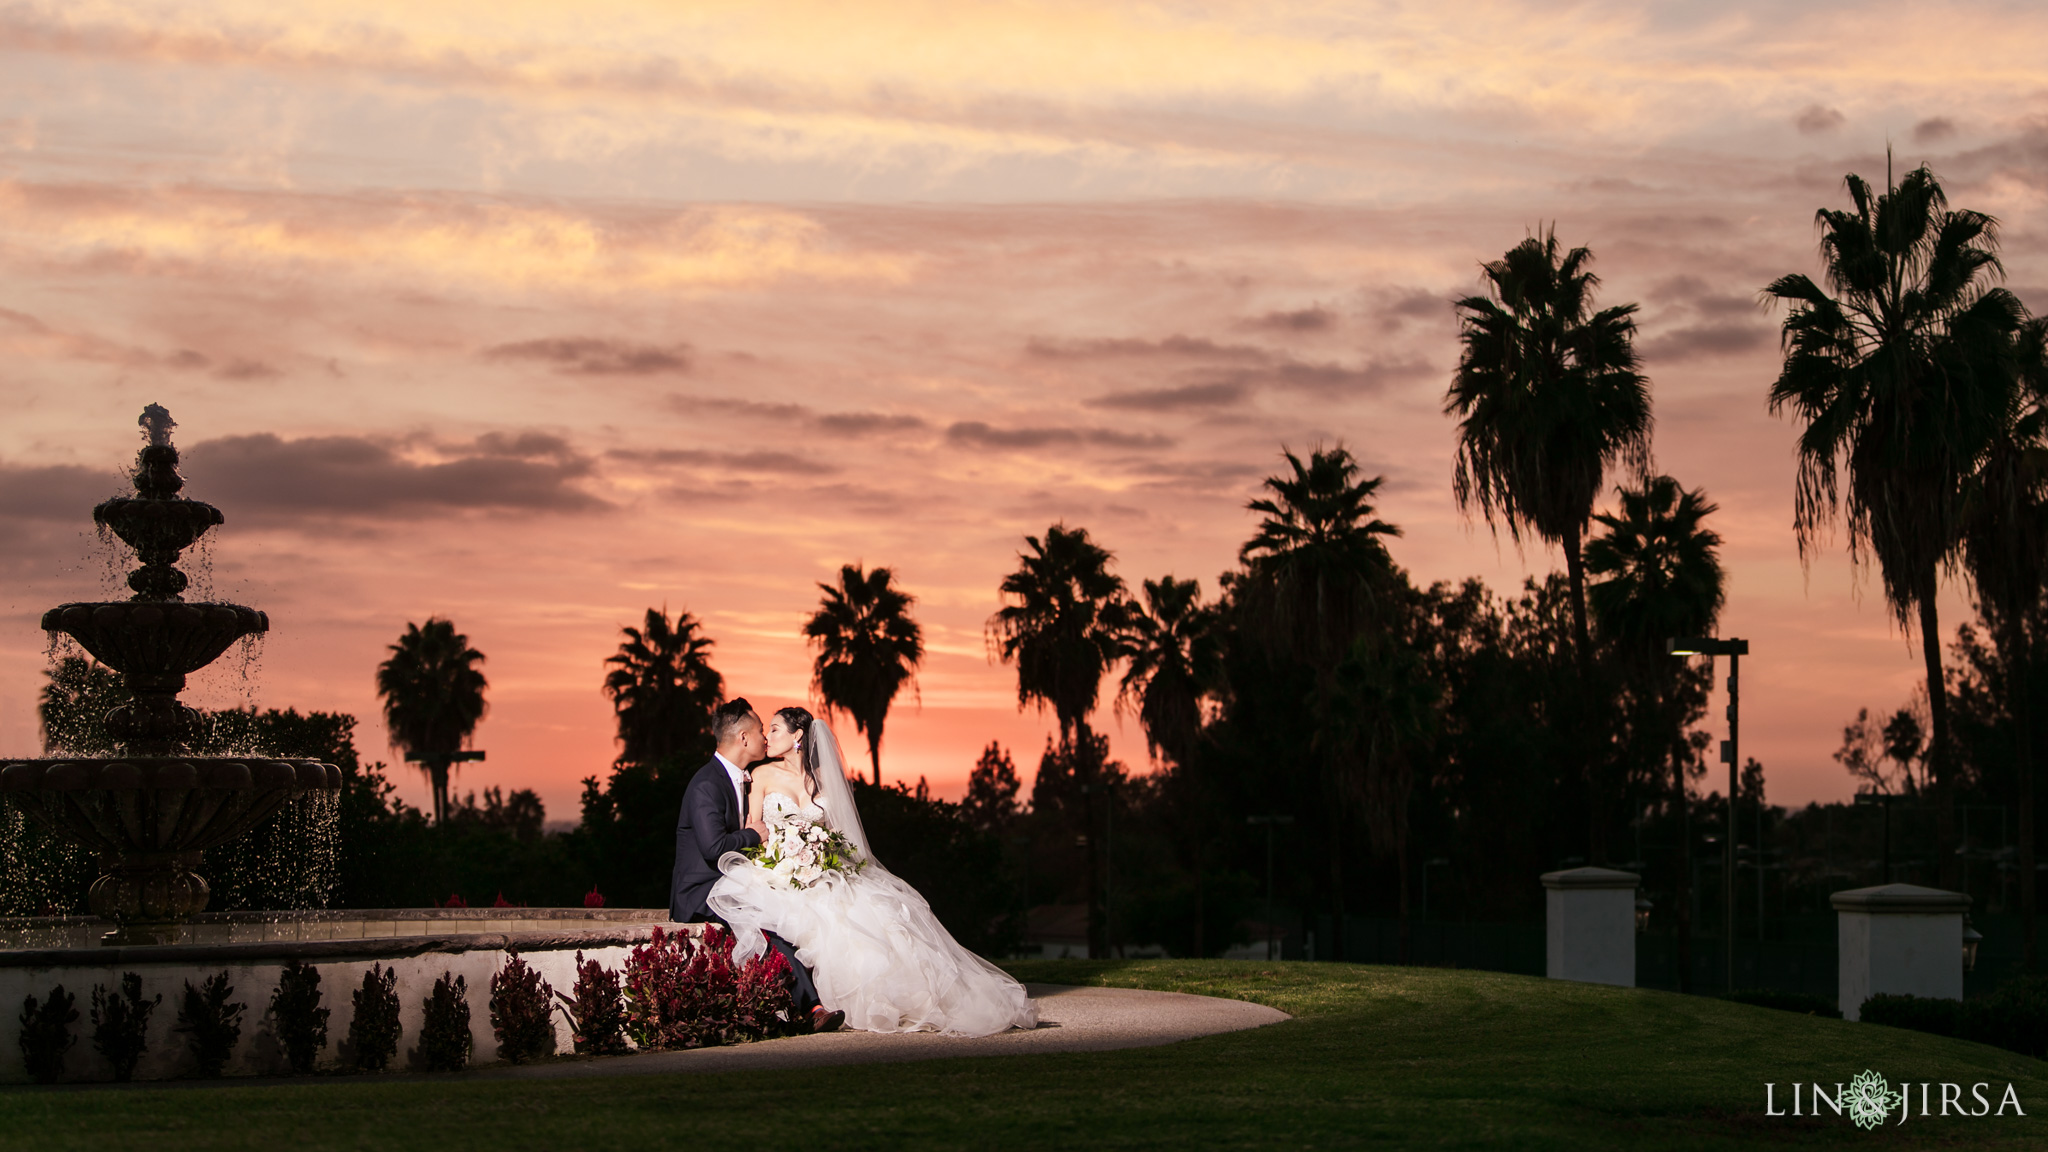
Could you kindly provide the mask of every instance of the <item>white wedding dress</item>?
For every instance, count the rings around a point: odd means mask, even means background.
[[[821,796],[809,803],[775,792],[762,799],[763,818],[771,823],[795,815],[846,834],[868,862],[857,874],[829,873],[808,888],[788,889],[773,883],[771,872],[739,853],[726,853],[718,863],[722,875],[709,894],[708,905],[735,930],[734,958],[742,962],[766,951],[761,931],[774,931],[796,948],[798,959],[810,969],[822,1004],[846,1013],[846,1027],[875,1032],[933,1031],[978,1036],[1037,1025],[1037,1009],[1020,983],[957,943],[914,888],[885,869],[869,852],[829,729],[817,720],[809,733],[820,753]]]

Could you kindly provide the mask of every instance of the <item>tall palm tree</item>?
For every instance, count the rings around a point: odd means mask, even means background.
[[[1120,653],[1128,602],[1124,581],[1110,571],[1113,555],[1092,541],[1086,529],[1054,524],[1042,538],[1026,536],[1027,551],[1019,553],[1019,568],[1001,581],[1000,593],[1011,599],[987,621],[990,646],[1004,663],[1017,666],[1019,707],[1035,702],[1054,711],[1064,739],[1084,724],[1098,703],[1100,682]]]
[[[1313,449],[1306,464],[1292,452],[1282,452],[1291,474],[1266,478],[1263,486],[1272,496],[1251,501],[1247,509],[1264,514],[1256,533],[1239,550],[1249,574],[1240,592],[1240,606],[1256,630],[1286,655],[1310,665],[1324,681],[1371,619],[1394,566],[1383,539],[1402,535],[1398,527],[1374,517],[1373,499],[1385,477],[1358,480],[1359,466],[1347,448]]]
[[[377,667],[376,683],[390,740],[410,758],[421,763],[432,787],[436,823],[445,820],[449,807],[449,777],[454,758],[487,710],[487,679],[477,665],[486,660],[448,620],[431,616],[424,626],[408,623],[406,632],[388,649],[390,656]]]
[[[1143,581],[1143,603],[1130,609],[1125,644],[1127,667],[1117,699],[1118,707],[1134,709],[1145,733],[1149,751],[1185,768],[1202,733],[1202,701],[1221,673],[1222,645],[1215,608],[1202,604],[1198,580],[1181,581],[1169,575],[1158,581]]]
[[[1239,551],[1248,572],[1238,588],[1242,627],[1263,638],[1277,654],[1303,662],[1314,672],[1317,713],[1329,709],[1337,666],[1392,598],[1396,569],[1383,539],[1400,535],[1400,528],[1376,518],[1372,501],[1384,478],[1358,479],[1359,466],[1346,448],[1314,449],[1307,462],[1286,451],[1290,475],[1269,477],[1263,485],[1272,496],[1251,501],[1247,507],[1264,515],[1257,532]],[[1329,856],[1334,955],[1344,956],[1344,809],[1351,795],[1344,785],[1350,751],[1344,741],[1322,741],[1324,789],[1333,808],[1326,834]]]
[[[2019,375],[2011,359],[2026,312],[2011,292],[1989,283],[2001,276],[1995,220],[1979,212],[1949,210],[1941,185],[1924,165],[1879,193],[1854,174],[1844,178],[1854,209],[1817,212],[1825,288],[1802,274],[1784,275],[1765,291],[1790,306],[1783,325],[1784,364],[1769,394],[1773,413],[1790,409],[1802,423],[1794,522],[1803,557],[1839,512],[1848,523],[1852,560],[1876,559],[1888,603],[1902,626],[1920,628],[1932,727],[1928,764],[1936,792],[1942,884],[1955,883],[1952,753],[1947,689],[1942,677],[1937,596],[1942,568],[1954,562],[1961,538],[1965,492],[2000,433]]]
[[[1206,955],[1206,877],[1212,865],[1212,823],[1195,754],[1203,736],[1203,701],[1221,680],[1223,656],[1221,615],[1215,606],[1202,604],[1198,580],[1144,580],[1141,603],[1130,608],[1124,648],[1127,665],[1116,701],[1118,709],[1135,712],[1147,739],[1148,752],[1171,766],[1158,780],[1158,795],[1180,830],[1173,846],[1182,864],[1194,878],[1193,936],[1195,956]]]
[[[609,666],[602,688],[614,705],[620,749],[618,764],[652,766],[672,756],[697,753],[708,740],[711,716],[724,699],[724,677],[711,666],[709,654],[716,643],[702,632],[702,622],[686,611],[679,611],[671,622],[665,607],[646,609],[642,628],[623,627],[619,650],[604,662]]]
[[[837,587],[820,583],[821,605],[804,626],[803,634],[818,650],[814,665],[813,688],[826,708],[849,714],[868,742],[875,786],[880,786],[879,751],[887,715],[895,697],[914,676],[924,654],[921,626],[908,613],[916,598],[892,584],[893,572],[884,566],[866,572],[859,564],[842,566]]]
[[[1457,300],[1462,351],[1444,409],[1459,418],[1454,490],[1460,509],[1476,506],[1491,528],[1505,527],[1517,543],[1525,530],[1564,549],[1581,674],[1590,681],[1592,660],[1581,545],[1606,474],[1619,462],[1639,472],[1648,466],[1652,418],[1648,379],[1636,369],[1634,303],[1592,310],[1599,278],[1588,269],[1594,256],[1582,246],[1561,254],[1554,230],[1528,238],[1483,268],[1488,294]]]
[[[1665,642],[1672,638],[1711,635],[1725,599],[1725,576],[1716,552],[1722,540],[1703,523],[1717,509],[1700,490],[1686,490],[1669,476],[1655,476],[1635,488],[1619,488],[1620,512],[1594,517],[1605,531],[1587,543],[1585,565],[1595,580],[1587,592],[1592,615],[1606,645],[1648,698],[1648,710],[1659,721],[1669,758],[1672,801],[1682,834],[1675,905],[1678,918],[1679,987],[1687,990],[1691,973],[1691,929],[1690,906],[1691,846],[1686,770],[1692,752],[1685,739],[1684,665],[1665,654]]]
[[[1081,748],[1091,739],[1086,720],[1098,703],[1100,682],[1120,654],[1128,612],[1125,582],[1111,571],[1112,554],[1093,542],[1085,529],[1054,524],[1042,539],[1028,535],[1018,568],[1002,580],[1000,590],[1007,602],[987,621],[987,637],[996,656],[1017,668],[1019,708],[1032,702],[1051,707],[1061,728],[1062,746]],[[1107,914],[1103,904],[1097,781],[1082,780],[1087,849],[1089,954],[1092,959],[1108,955]],[[1092,766],[1100,757],[1081,757],[1079,761]]]
[[[2032,709],[2033,665],[2044,628],[2043,596],[2048,587],[2048,407],[2048,318],[2029,319],[2016,335],[2015,361],[2025,386],[2012,396],[2013,406],[2001,421],[2003,427],[1968,486],[1961,551],[1976,590],[1979,606],[2008,669],[2006,712],[2014,731],[2019,871],[2024,963],[2028,971],[2036,970],[2035,772]]]

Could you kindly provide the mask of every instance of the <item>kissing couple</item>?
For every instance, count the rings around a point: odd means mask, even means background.
[[[922,894],[877,862],[864,834],[837,742],[827,724],[802,707],[780,708],[765,725],[745,698],[719,706],[712,719],[717,751],[687,784],[679,818],[670,912],[674,921],[718,923],[733,931],[735,963],[744,963],[773,949],[789,960],[795,1004],[817,1033],[846,1027],[873,1032],[933,1031],[978,1036],[1037,1025],[1037,1009],[1020,983],[957,943],[937,919]]]

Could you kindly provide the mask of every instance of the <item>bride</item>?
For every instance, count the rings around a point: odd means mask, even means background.
[[[1037,1011],[1021,984],[954,941],[918,892],[875,860],[862,829],[835,739],[826,724],[800,706],[776,711],[766,731],[768,761],[755,768],[753,792],[762,798],[758,809],[767,824],[798,816],[843,834],[867,863],[857,873],[829,872],[807,888],[780,887],[771,871],[736,851],[724,854],[706,904],[734,929],[736,963],[764,952],[763,931],[773,931],[796,947],[798,959],[811,970],[821,1002],[846,1014],[846,1027],[876,1032],[936,1031],[979,1036],[1036,1025]]]

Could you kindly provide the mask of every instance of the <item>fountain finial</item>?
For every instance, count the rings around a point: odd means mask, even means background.
[[[171,442],[171,431],[176,425],[168,410],[159,404],[150,403],[143,410],[138,420],[138,425],[144,429],[149,445],[155,447],[169,447]]]

